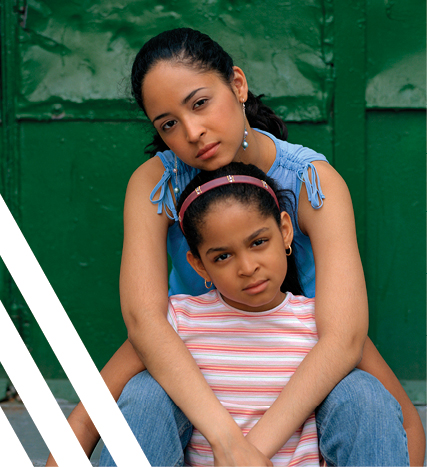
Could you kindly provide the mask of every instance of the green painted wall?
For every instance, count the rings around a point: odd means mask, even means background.
[[[245,71],[253,92],[266,94],[265,100],[289,123],[289,141],[302,144],[324,153],[345,178],[351,190],[355,209],[359,242],[368,284],[371,320],[370,335],[415,402],[425,402],[425,219],[425,4],[420,0],[381,0],[239,1],[179,1],[116,0],[61,2],[53,0],[1,0],[1,89],[0,190],[52,285],[98,367],[102,366],[127,335],[119,308],[118,282],[122,235],[122,210],[126,184],[133,170],[145,160],[143,149],[150,139],[150,128],[129,100],[128,77],[132,59],[145,40],[164,29],[181,26],[199,27],[221,43]],[[0,262],[0,296],[19,329],[37,364],[58,395],[72,398],[62,370],[4,266]],[[0,371],[0,382],[8,378]]]

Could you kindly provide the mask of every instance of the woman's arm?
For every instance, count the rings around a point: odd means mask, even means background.
[[[371,340],[367,338],[364,348],[363,357],[361,361],[358,365],[359,368],[375,376],[383,385],[395,398],[399,403],[401,407],[404,421],[403,426],[406,432],[408,441],[408,447],[411,466],[422,466],[424,462],[425,450],[425,435],[421,420],[416,409],[412,403],[398,380],[390,368],[381,356]]]
[[[237,425],[226,409],[221,405],[204,378],[195,361],[181,340],[166,319],[168,302],[167,231],[171,222],[164,213],[157,215],[157,208],[150,200],[150,194],[163,174],[164,168],[159,158],[155,157],[138,168],[131,178],[127,190],[124,211],[124,240],[120,280],[120,289],[122,312],[128,331],[129,340],[152,375],[162,386],[171,398],[183,411],[192,423],[206,438],[211,445],[214,453],[216,465],[271,465],[270,461],[246,441]]]
[[[363,271],[357,244],[353,211],[350,195],[344,181],[333,168],[324,162],[315,162],[325,196],[323,207],[315,211],[309,203],[306,191],[302,186],[299,203],[298,219],[301,230],[310,237],[314,255],[316,275],[316,322],[319,338],[318,342],[307,355],[275,402],[247,436],[249,441],[269,457],[276,453],[331,391],[335,385],[355,367],[361,358],[368,327],[368,303]]]
[[[102,370],[101,374],[114,399],[117,401],[126,383],[135,375],[145,369],[145,368],[129,341],[127,339],[124,344],[119,348]],[[95,426],[92,422],[81,401],[73,410],[68,418],[68,421],[83,449],[87,456],[90,457],[100,438],[99,434]],[[57,465],[52,455],[50,455],[45,466],[55,466]]]

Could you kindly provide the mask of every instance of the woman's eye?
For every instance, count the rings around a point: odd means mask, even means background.
[[[220,255],[215,258],[215,262],[218,262],[226,260],[230,255],[231,254],[225,253]]]
[[[176,121],[174,120],[169,120],[171,121],[167,121],[164,125],[163,123],[162,128],[163,130],[167,130],[173,127],[176,123]]]
[[[194,104],[194,108],[198,108],[203,105],[207,102],[207,99],[201,99],[199,100]]]

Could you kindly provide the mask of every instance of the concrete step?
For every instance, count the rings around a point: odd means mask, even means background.
[[[22,403],[18,402],[3,402],[0,405],[4,412],[32,462],[34,467],[40,467],[44,466],[49,453],[48,449],[32,420]],[[64,414],[67,418],[76,404],[71,404],[64,400],[57,400]],[[99,459],[103,444],[101,441],[91,457],[91,462],[94,466],[98,466]],[[421,418],[426,432],[426,426],[427,410],[426,406],[416,406]],[[424,466],[427,465],[425,459]]]

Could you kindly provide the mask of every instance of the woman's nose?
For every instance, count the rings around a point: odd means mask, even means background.
[[[190,119],[184,123],[185,126],[187,138],[188,142],[193,143],[197,142],[200,138],[206,131],[205,127],[196,119]]]

